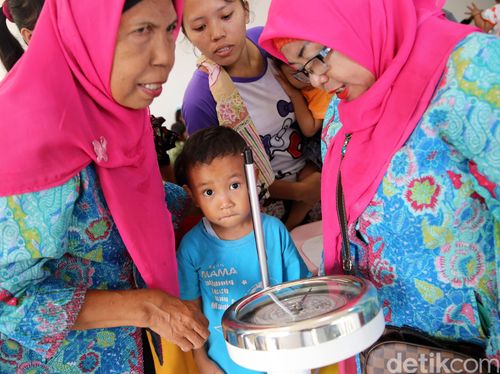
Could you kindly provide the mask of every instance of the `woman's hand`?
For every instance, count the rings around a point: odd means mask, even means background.
[[[196,308],[191,302],[186,302],[157,290],[157,294],[155,298],[150,304],[149,309],[149,320],[148,327],[157,333],[165,339],[177,345],[184,351],[188,351],[193,349],[197,349],[203,346],[209,335],[208,328],[208,321],[198,308]]]
[[[72,327],[73,330],[84,330],[98,328],[108,328],[126,326],[134,326],[142,328],[149,328],[167,340],[179,346],[182,350],[186,351],[196,348],[202,347],[209,335],[208,322],[201,312],[193,305],[171,296],[159,290],[151,289],[136,289],[134,290],[88,290],[85,296],[85,300],[77,319]]]

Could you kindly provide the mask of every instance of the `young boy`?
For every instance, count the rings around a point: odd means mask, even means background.
[[[198,131],[188,138],[182,151],[177,160],[175,169],[178,183],[184,184],[191,196],[195,205],[202,210],[204,217],[182,240],[177,256],[182,300],[191,300],[202,309],[209,322],[210,335],[205,349],[194,351],[194,359],[201,373],[255,373],[234,363],[228,355],[221,327],[221,319],[224,312],[231,304],[240,298],[262,288],[260,271],[254,235],[242,153],[246,145],[243,139],[233,130],[227,127],[219,126]],[[283,223],[276,218],[263,214],[262,219],[268,264],[269,277],[271,285],[306,277],[308,271]]]

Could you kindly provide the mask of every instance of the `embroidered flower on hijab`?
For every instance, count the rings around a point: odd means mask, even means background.
[[[92,144],[97,157],[96,161],[99,162],[104,162],[108,161],[108,157],[106,152],[107,150],[107,140],[102,136],[98,138],[100,139],[94,140],[93,139]]]

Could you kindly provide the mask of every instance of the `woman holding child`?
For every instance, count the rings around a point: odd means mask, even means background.
[[[278,70],[256,43],[262,28],[246,30],[250,12],[248,2],[244,0],[186,0],[184,6],[182,29],[187,37],[203,54],[198,61],[199,67],[195,72],[185,92],[182,110],[189,134],[207,127],[222,125],[236,129],[253,148],[255,159],[260,171],[259,178],[269,190],[271,199],[266,202],[266,211],[272,212],[280,203],[268,206],[269,201],[286,200],[292,205],[284,212],[276,209],[272,214],[282,218],[290,229],[300,224],[311,209],[319,200],[320,174],[317,168],[306,161],[303,155],[303,139],[297,125],[293,105],[276,78]]]
[[[46,373],[99,372],[144,373],[147,346],[142,343],[142,332],[146,328],[187,350],[202,346],[208,335],[206,320],[196,309],[178,299],[179,291],[171,217],[165,203],[165,195],[156,158],[147,107],[160,92],[172,66],[180,5],[175,8],[170,0],[128,0],[124,1],[76,0],[46,0],[28,49],[0,85],[0,103],[2,160],[0,166],[0,372],[28,372],[32,370]],[[144,281],[149,288],[138,288]]]
[[[500,214],[500,144],[499,133],[500,103],[498,93],[500,39],[477,32],[475,28],[446,21],[441,12],[442,1],[426,0],[319,0],[309,7],[299,0],[273,0],[260,42],[267,51],[309,76],[313,85],[338,94],[329,117],[325,119],[328,148],[322,172],[322,188],[324,251],[324,269],[327,274],[343,273],[352,264],[355,274],[368,278],[375,284],[384,307],[386,323],[397,326],[408,325],[451,340],[473,342],[483,346],[489,358],[500,358],[499,280],[500,246],[498,233]],[[343,264],[341,230],[336,213],[342,214],[342,207],[336,203],[343,190],[350,256],[345,252],[345,268]]]

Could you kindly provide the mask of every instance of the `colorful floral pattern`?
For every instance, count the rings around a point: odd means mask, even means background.
[[[431,334],[484,344],[489,357],[500,359],[499,281],[500,255],[500,201],[500,82],[498,66],[500,55],[500,39],[475,32],[463,40],[450,56],[444,75],[432,100],[422,119],[406,143],[393,157],[382,182],[372,201],[356,223],[349,230],[354,258],[359,274],[371,280],[378,289],[386,320],[389,324],[414,326]],[[338,116],[338,100],[334,98],[328,110],[322,135],[322,151],[324,155],[331,140],[342,126]]]
[[[142,347],[140,330],[132,327],[78,331],[69,330],[78,315],[87,289],[129,289],[135,287],[134,268],[106,205],[94,167],[90,165],[65,184],[48,190],[16,196],[0,198],[0,312],[0,373],[142,373]],[[188,202],[187,196],[181,187],[166,183],[165,187],[169,209],[177,225]]]
[[[406,192],[405,193],[405,198],[410,207],[414,212],[415,214],[423,212],[434,212],[438,204],[438,199],[441,194],[441,187],[432,176],[425,176],[413,179],[408,183]]]

